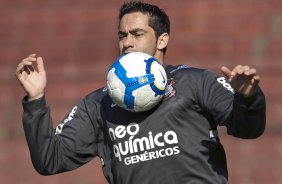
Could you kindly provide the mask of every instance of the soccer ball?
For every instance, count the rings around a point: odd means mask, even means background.
[[[153,57],[145,53],[139,52],[134,52],[120,56],[114,63],[113,63],[109,70],[107,77],[107,87],[109,94],[115,104],[127,110],[133,111],[135,112],[146,111],[152,108],[158,104],[162,99],[164,95],[167,82],[167,78],[166,73],[164,69],[160,63]]]

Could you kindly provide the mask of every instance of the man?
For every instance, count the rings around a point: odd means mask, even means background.
[[[49,175],[72,170],[88,162],[97,155],[101,158],[104,174],[109,183],[121,184],[152,183],[176,184],[189,183],[228,183],[228,177],[225,153],[217,135],[216,129],[219,124],[227,127],[227,132],[235,137],[246,138],[256,138],[263,133],[265,125],[265,103],[264,96],[258,85],[260,79],[255,69],[240,65],[231,70],[225,67],[221,69],[226,79],[206,70],[188,67],[184,65],[172,66],[164,64],[164,57],[169,39],[169,20],[165,12],[156,6],[139,2],[128,2],[121,7],[119,19],[119,42],[120,54],[140,51],[152,55],[162,63],[166,70],[169,82],[164,99],[157,107],[145,112],[130,112],[113,105],[106,88],[99,89],[89,94],[77,104],[57,127],[53,129],[49,110],[44,97],[44,90],[47,82],[42,58],[32,54],[20,62],[16,71],[16,75],[27,95],[23,100],[24,113],[23,118],[24,128],[34,167],[40,174]]]

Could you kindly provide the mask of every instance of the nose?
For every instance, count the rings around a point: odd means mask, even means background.
[[[133,46],[133,40],[132,35],[128,34],[123,40],[123,47],[127,49],[128,48],[132,48]]]

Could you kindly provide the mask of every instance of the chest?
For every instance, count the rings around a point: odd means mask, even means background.
[[[198,138],[208,138],[210,125],[198,106],[194,96],[193,91],[188,88],[184,89],[181,84],[177,84],[176,80],[169,83],[169,89],[160,105],[153,109],[153,110],[141,113],[134,113],[122,110],[118,107],[114,107],[104,114],[104,131],[112,151],[112,155],[115,159],[117,163],[121,162],[125,165],[130,165],[138,163],[176,155],[180,154],[180,150],[190,149],[188,148],[196,141],[189,141]]]

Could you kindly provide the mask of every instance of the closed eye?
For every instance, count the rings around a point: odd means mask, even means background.
[[[128,34],[130,34],[134,36],[134,37],[138,37],[143,36],[146,32],[145,30],[137,28],[137,29],[130,30],[127,34],[127,32],[119,31],[118,34],[120,40],[128,36]]]
[[[123,39],[123,38],[127,37],[128,34],[124,32],[120,31],[119,30],[118,35],[119,39]]]
[[[129,33],[136,37],[139,37],[145,34],[146,32],[142,29],[135,29],[128,32],[131,32]]]

